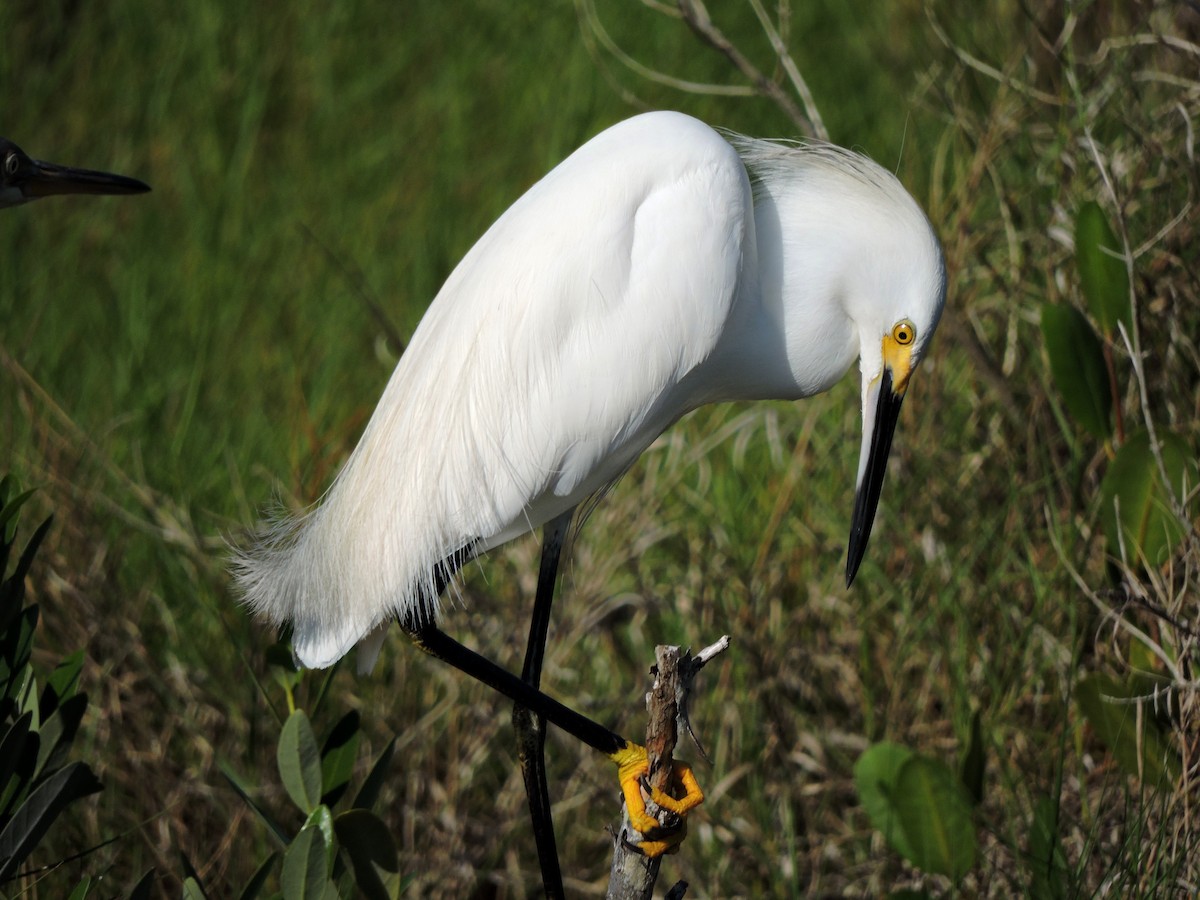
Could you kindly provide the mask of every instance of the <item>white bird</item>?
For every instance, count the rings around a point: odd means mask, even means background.
[[[708,402],[805,398],[829,389],[859,359],[862,381],[863,435],[846,572],[851,583],[867,544],[902,398],[936,328],[945,300],[945,270],[940,245],[925,214],[892,174],[860,155],[826,144],[798,144],[729,137],[682,113],[654,112],[619,123],[590,140],[518,199],[467,253],[431,304],[398,364],[361,440],[322,502],[304,516],[279,522],[234,564],[247,604],[274,623],[291,623],[294,649],[304,666],[327,667],[360,643],[369,666],[392,619],[425,649],[457,665],[621,762],[629,742],[537,692],[541,651],[559,551],[573,509],[620,477],[657,436],[686,413]],[[520,680],[455,643],[438,629],[438,596],[461,563],[543,525],[547,530],[535,623],[526,673]]]
[[[63,194],[99,194],[104,195],[145,193],[151,188],[139,180],[106,172],[75,168],[34,160],[8,139],[0,137],[0,209],[23,204],[42,197]]]

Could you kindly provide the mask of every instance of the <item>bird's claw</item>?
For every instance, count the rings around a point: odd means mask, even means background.
[[[651,801],[659,807],[680,817],[679,825],[668,829],[648,812],[643,792],[643,780],[650,770],[645,748],[635,744],[629,744],[611,757],[619,769],[619,778],[631,827],[649,838],[634,843],[647,857],[654,858],[666,853],[676,852],[687,832],[686,814],[703,802],[704,796],[690,764],[674,761],[674,777],[685,793],[679,799],[654,787],[645,789]]]

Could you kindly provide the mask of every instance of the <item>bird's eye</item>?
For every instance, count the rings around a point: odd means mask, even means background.
[[[10,176],[17,173],[19,166],[19,161],[16,154],[10,153],[5,157],[4,167],[5,173]]]
[[[911,323],[906,320],[898,323],[893,327],[892,334],[893,340],[898,344],[903,346],[911,344],[915,337],[915,328]]]

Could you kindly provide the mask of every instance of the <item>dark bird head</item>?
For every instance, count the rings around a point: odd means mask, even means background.
[[[0,208],[15,206],[43,197],[61,194],[87,194],[110,195],[145,193],[151,188],[140,180],[110,173],[75,168],[34,160],[12,142],[0,137]]]

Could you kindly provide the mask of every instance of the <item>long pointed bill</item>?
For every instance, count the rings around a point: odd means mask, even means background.
[[[63,194],[120,195],[148,192],[151,187],[137,179],[110,173],[69,167],[36,161],[32,161],[32,168],[22,187],[24,194],[30,199]]]
[[[887,464],[894,431],[904,396],[905,390],[895,391],[893,385],[893,375],[889,366],[885,365],[880,378],[869,386],[864,395],[863,419],[864,429],[857,484],[857,491],[847,554],[846,582],[848,588],[852,583],[865,553],[876,513]]]

